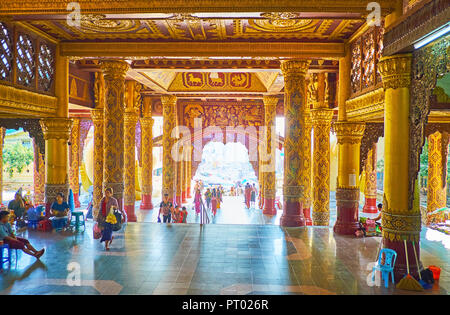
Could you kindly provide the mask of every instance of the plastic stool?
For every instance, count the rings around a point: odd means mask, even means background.
[[[79,227],[83,226],[83,233],[85,230],[85,217],[84,212],[80,211],[73,211],[71,215],[71,226],[75,227],[76,231],[80,230],[79,229]],[[72,220],[73,217],[75,217],[75,220]]]
[[[11,249],[10,249],[8,244],[3,244],[1,245],[0,246],[0,270],[4,269],[3,268],[3,264],[7,262],[8,262],[11,267]],[[7,251],[7,256],[5,257],[3,256],[5,248]],[[17,259],[17,251],[16,253],[16,261]]]

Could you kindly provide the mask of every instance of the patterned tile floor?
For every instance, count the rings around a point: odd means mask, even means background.
[[[291,228],[284,229],[272,224],[263,225],[255,224],[240,225],[211,224],[201,228],[196,224],[176,224],[130,223],[116,234],[110,251],[106,252],[98,241],[92,239],[92,223],[89,222],[85,233],[73,235],[68,232],[48,233],[29,231],[24,234],[37,248],[46,247],[46,253],[39,262],[20,252],[17,267],[14,257],[12,268],[0,272],[0,294],[228,294],[418,294],[414,292],[395,290],[392,285],[387,289],[366,284],[370,271],[366,268],[375,258],[380,239],[376,237],[359,239],[334,235],[331,228],[323,227]],[[448,294],[450,290],[450,248],[448,240],[430,230],[422,231],[422,261],[425,266],[432,264],[442,267],[441,279],[428,294]],[[73,284],[73,275],[78,269],[81,276],[79,286]],[[221,212],[230,211],[232,204],[226,202]],[[249,210],[241,209],[242,213]]]

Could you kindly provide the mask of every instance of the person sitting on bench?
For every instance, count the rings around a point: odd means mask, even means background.
[[[10,249],[20,249],[27,254],[32,256],[38,259],[45,253],[45,248],[38,251],[33,247],[27,239],[16,237],[13,232],[10,223],[8,222],[9,218],[9,211],[0,211],[0,240],[3,240],[4,243],[8,245]]]

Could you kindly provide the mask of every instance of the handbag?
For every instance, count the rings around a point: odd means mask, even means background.
[[[114,216],[116,217],[116,221],[118,221],[112,226],[112,230],[115,231],[119,231],[122,227],[122,216],[119,210],[114,210]]]
[[[98,225],[98,223],[95,223],[94,227],[93,228],[93,238],[96,239],[100,239],[101,237],[101,231]]]

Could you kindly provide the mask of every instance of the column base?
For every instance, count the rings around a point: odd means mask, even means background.
[[[363,213],[374,214],[374,213],[378,213],[377,202],[376,197],[374,198],[365,198],[365,204],[363,208]]]
[[[312,226],[312,221],[310,213],[311,212],[310,208],[303,208],[303,213],[305,218],[305,222],[307,226]]]
[[[187,198],[190,199],[192,198],[190,186],[187,191]]]
[[[383,248],[387,248],[395,250],[397,254],[397,257],[394,268],[394,279],[396,283],[400,281],[407,273],[406,256],[405,249],[403,241],[391,241],[385,238],[382,240],[383,244]],[[408,259],[409,267],[409,272],[417,281],[419,278],[416,261],[415,257],[412,242],[408,241],[407,242]],[[423,267],[420,261],[420,244],[416,241],[415,245],[419,267],[419,270],[423,270]]]
[[[183,204],[187,203],[186,195],[187,197],[186,191],[183,191],[182,194],[182,202]]]
[[[127,221],[130,222],[137,222],[137,218],[135,214],[135,206],[133,205],[124,205],[124,211],[126,212],[127,216]]]
[[[316,226],[329,226],[330,216],[329,217],[329,212],[325,212],[313,211],[312,215],[313,221],[313,225]]]
[[[289,227],[296,227],[305,226],[306,224],[305,219],[302,212],[303,207],[301,202],[298,202],[284,201],[283,208],[283,214],[280,220],[280,226]]]
[[[152,199],[152,195],[150,194],[143,194],[142,197],[140,207],[141,210],[152,210],[153,208]]]
[[[351,235],[355,233],[359,228],[359,188],[355,188],[338,188],[336,191],[337,217],[337,219],[333,229],[336,234],[345,235]]]
[[[351,208],[337,207],[337,219],[333,229],[336,234],[345,235],[353,235],[359,228],[358,207],[349,207]]]
[[[80,208],[81,206],[81,204],[79,200],[79,193],[73,193],[74,202],[75,208]]]
[[[263,214],[268,215],[276,215],[277,213],[277,211],[275,207],[275,199],[264,198]]]

